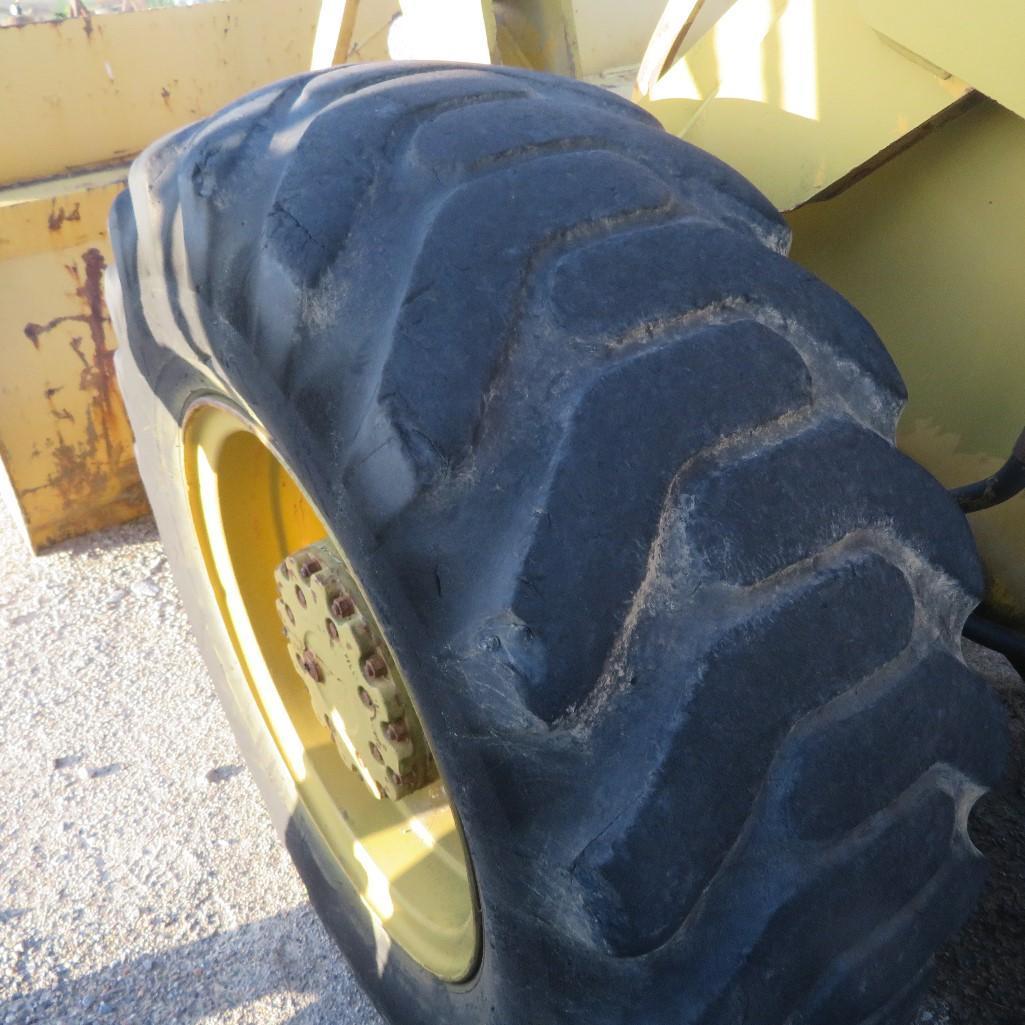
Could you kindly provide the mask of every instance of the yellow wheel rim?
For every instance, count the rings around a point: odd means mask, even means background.
[[[472,876],[457,819],[441,780],[396,801],[374,799],[362,780],[343,764],[330,732],[316,715],[304,682],[295,671],[275,605],[275,568],[291,553],[325,537],[338,543],[257,426],[226,404],[206,400],[190,409],[183,431],[184,471],[194,525],[213,593],[244,672],[247,690],[239,698],[254,703],[294,785],[295,797],[319,831],[337,869],[348,879],[380,931],[429,971],[450,982],[467,978],[477,961],[479,944]]]

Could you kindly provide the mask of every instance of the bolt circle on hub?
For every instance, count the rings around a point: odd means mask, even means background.
[[[358,590],[335,546],[324,540],[292,553],[275,569],[275,581],[281,594],[290,580],[302,580],[293,587],[300,607],[294,610],[279,597],[276,604],[296,670],[304,682],[317,717],[328,725],[334,744],[344,763],[361,777],[372,795],[397,801],[437,780],[437,770],[399,670],[369,609],[356,597]],[[327,618],[314,608],[328,609]]]
[[[360,914],[370,914],[391,943],[440,979],[465,980],[480,956],[480,932],[472,869],[454,805],[436,766],[399,665],[344,551],[327,538],[331,529],[261,429],[231,404],[205,399],[191,405],[183,424],[182,455],[191,516],[209,586],[202,589],[226,627],[224,634],[241,672],[226,674],[225,681],[260,754],[253,771],[272,774],[287,795],[289,812],[318,846],[318,857],[330,870],[339,899],[359,901]],[[364,660],[375,652],[383,659],[388,673],[368,680],[363,671]],[[371,742],[385,761],[376,760]]]

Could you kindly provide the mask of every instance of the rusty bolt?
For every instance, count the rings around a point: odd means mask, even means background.
[[[325,621],[325,626],[328,634],[332,642],[339,639],[338,629],[332,619],[328,618]]]
[[[283,603],[286,615],[290,622],[294,625],[296,621],[294,614],[290,607],[287,604]]]
[[[397,787],[402,783],[402,777],[397,774],[390,766],[386,771],[387,777],[390,783]]]
[[[387,675],[387,666],[384,660],[379,654],[375,652],[368,656],[363,665],[363,670],[365,677],[369,680],[375,680]]]
[[[356,614],[357,609],[352,597],[348,594],[343,593],[336,596],[331,600],[330,606],[330,610],[333,616],[342,619],[346,619],[350,618]]]
[[[408,738],[408,733],[406,725],[402,719],[382,724],[382,732],[386,739],[393,742],[399,742]]]
[[[376,744],[370,741],[369,746],[370,752],[374,759],[380,763],[384,763],[384,758],[380,750]]]
[[[299,603],[302,608],[307,608],[307,599],[301,587],[297,584],[295,587],[296,596]]]
[[[318,683],[322,681],[322,673],[313,652],[308,649],[303,652],[302,661],[301,659],[304,670],[311,679]]]
[[[369,708],[373,707],[373,700],[368,692],[362,687],[358,687],[358,695],[363,705]]]
[[[321,563],[316,559],[310,559],[300,567],[300,576],[304,579],[308,579],[321,570]]]

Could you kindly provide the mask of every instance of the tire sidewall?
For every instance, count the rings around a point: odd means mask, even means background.
[[[191,409],[202,400],[229,404],[249,419],[228,389],[215,387],[208,376],[173,356],[155,382],[146,381],[126,345],[115,356],[119,382],[136,431],[136,454],[171,571],[201,651],[217,692],[242,756],[254,778],[273,822],[309,893],[314,908],[378,1009],[389,1019],[412,1022],[483,1022],[486,984],[485,958],[481,957],[467,981],[449,984],[427,971],[395,944],[362,904],[351,881],[341,871],[320,832],[298,798],[296,788],[250,689],[203,568],[205,562],[194,531],[183,469],[182,427]]]

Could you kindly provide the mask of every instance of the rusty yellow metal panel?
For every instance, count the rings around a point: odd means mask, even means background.
[[[788,215],[795,233],[792,255],[852,301],[870,320],[887,345],[908,385],[910,400],[900,424],[899,445],[949,487],[983,478],[1001,466],[1025,421],[1021,382],[1025,379],[1025,290],[1022,286],[1022,243],[1025,227],[1025,121],[988,99],[940,128],[837,197],[803,207]],[[1006,615],[1025,623],[1025,494],[1006,503],[969,517],[989,578],[988,600]]]
[[[102,269],[110,259],[106,231],[109,206],[125,181],[127,160],[157,137],[211,113],[246,91],[309,67],[319,0],[298,0],[285,6],[274,0],[225,0],[217,3],[36,24],[0,30],[0,267],[0,491],[14,504],[33,549],[139,515],[147,509],[133,460],[131,434],[111,368],[114,342],[101,291]]]
[[[22,182],[130,157],[160,136],[212,112],[251,89],[309,67],[319,0],[295,0],[286,5],[274,0],[225,0],[216,3],[28,25],[0,30],[0,139],[0,183]]]
[[[65,538],[138,516],[147,509],[134,464],[130,432],[113,373],[113,337],[101,289],[102,270],[110,258],[106,235],[106,220],[111,202],[123,185],[126,168],[121,170],[16,189],[0,190],[0,366],[0,456],[9,481],[8,499],[13,499],[31,545],[35,550]]]
[[[915,132],[968,94],[969,85],[920,59],[913,59],[882,39],[860,13],[855,0],[737,0],[698,40],[691,31],[675,53],[665,40],[673,36],[664,20],[654,43],[668,59],[668,67],[637,99],[672,132],[716,154],[746,175],[781,209],[791,209],[844,179],[886,151],[914,138]],[[672,8],[684,27],[692,6],[683,3]]]

